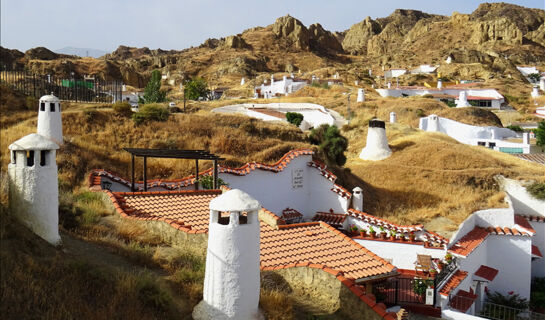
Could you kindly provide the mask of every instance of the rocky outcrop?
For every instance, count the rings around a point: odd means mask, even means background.
[[[5,68],[13,70],[19,70],[23,68],[24,68],[24,64],[20,59],[24,57],[24,54],[18,50],[14,49],[8,49],[1,46],[0,47],[0,60],[2,64],[1,68]]]
[[[227,48],[240,49],[248,48],[249,46],[248,45],[243,38],[239,35],[233,35],[235,36],[230,36],[226,37],[223,43],[223,46]]]
[[[370,39],[381,31],[380,25],[369,17],[360,22],[352,26],[346,33],[342,42],[342,46],[345,51],[354,54],[367,54],[367,46],[369,39]]]
[[[298,20],[294,18],[287,14],[286,16],[278,18],[272,26],[272,30],[275,36],[279,38],[284,39],[289,43],[287,44],[293,46],[296,48],[302,50],[310,50],[310,38],[308,29]]]
[[[310,47],[312,51],[316,51],[330,53],[336,53],[343,52],[343,47],[337,39],[331,32],[326,30],[318,23],[309,26],[308,30],[310,39]]]
[[[473,22],[473,33],[470,39],[471,42],[477,44],[482,44],[489,41],[501,41],[514,45],[522,44],[523,33],[516,25],[506,18],[497,19],[480,22]]]
[[[527,8],[513,4],[503,3],[483,3],[469,16],[471,21],[479,22],[502,19],[506,19],[516,26],[521,31],[523,35],[531,31],[536,30],[545,23],[545,10]]]
[[[140,57],[144,55],[151,55],[152,51],[147,47],[140,48],[130,47],[122,45],[120,45],[116,50],[111,53],[104,56],[105,59],[111,59],[113,60],[118,59],[122,59],[135,58]]]
[[[527,33],[525,37],[532,41],[541,45],[545,47],[545,23],[544,23],[536,30]]]
[[[29,59],[44,60],[54,60],[59,58],[62,56],[59,54],[55,53],[48,49],[44,47],[38,47],[27,50],[25,53],[25,58]]]
[[[216,76],[219,77],[226,75],[237,75],[250,76],[255,75],[256,72],[263,72],[267,71],[267,66],[265,58],[258,58],[246,56],[238,56],[238,57],[231,59],[223,61],[220,63],[215,73]]]

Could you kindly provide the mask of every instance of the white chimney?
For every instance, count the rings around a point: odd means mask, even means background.
[[[194,309],[192,315],[195,320],[208,319],[263,319],[258,307],[260,292],[260,228],[258,218],[258,211],[261,207],[259,202],[241,190],[233,189],[210,201],[210,215],[208,245],[206,260],[203,300]]]
[[[62,119],[61,116],[61,107],[59,99],[52,94],[43,96],[39,100],[39,109],[38,116],[37,133],[45,137],[50,139],[59,145],[63,145]]]
[[[442,89],[442,80],[440,79],[438,79],[437,86],[438,89]]]
[[[358,211],[363,211],[363,199],[362,188],[358,187],[355,187],[353,190],[352,201],[352,208]]]
[[[241,86],[245,84],[245,78],[243,77],[242,76],[240,84]]]
[[[364,102],[365,100],[365,95],[364,90],[363,88],[359,88],[358,91],[357,98],[357,102]]]
[[[397,121],[397,116],[395,112],[391,112],[390,115],[390,123],[396,123]]]
[[[355,80],[354,84],[355,82],[355,86],[358,86],[359,85],[359,81],[357,80]]]
[[[392,153],[389,147],[385,131],[385,125],[384,121],[374,119],[369,121],[369,126],[368,130],[366,146],[362,150],[360,154],[360,158],[364,160],[369,160],[376,161],[385,159],[389,157]]]
[[[369,77],[372,77],[372,71],[370,68],[368,71]]]
[[[56,150],[60,148],[56,143],[40,134],[32,133],[16,141],[9,146],[11,161],[8,166],[9,188],[9,203],[15,217],[35,233],[50,243],[55,245],[60,243],[59,228],[58,224],[59,218],[58,173],[56,161]]]
[[[540,89],[543,91],[545,91],[545,77],[541,77],[540,82]]]
[[[468,103],[467,97],[467,95],[466,91],[460,91],[459,96],[456,107],[459,108],[464,107],[468,107],[472,106]]]
[[[529,132],[524,132],[523,135],[523,144],[528,145],[530,144],[530,136]]]
[[[391,87],[391,82],[388,82],[387,86],[389,90]]]
[[[539,95],[538,86],[534,86],[531,93],[532,98],[536,98],[540,96]]]
[[[437,115],[431,114],[433,115],[428,116],[427,121],[427,126],[426,131],[431,132],[439,132],[439,118]]]

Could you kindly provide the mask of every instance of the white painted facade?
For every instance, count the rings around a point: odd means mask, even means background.
[[[495,109],[500,109],[501,105],[505,102],[505,98],[495,89],[466,89],[447,87],[440,89],[436,88],[416,87],[399,87],[401,88],[375,89],[381,97],[387,97],[419,96],[438,94],[442,94],[459,97],[461,92],[465,92],[466,97],[470,100],[483,100],[490,101],[490,108]]]
[[[528,76],[531,74],[540,73],[538,69],[536,67],[518,66],[516,67],[523,76],[530,82],[531,82],[530,78]]]
[[[58,177],[55,153],[59,146],[51,140],[39,134],[34,133],[21,138],[10,145],[11,160],[8,166],[9,186],[9,201],[11,210],[18,219],[35,233],[50,243],[56,245],[60,243],[58,224]]]
[[[317,168],[311,167],[307,164],[312,160],[312,155],[302,155],[291,160],[288,166],[279,172],[275,172],[257,169],[243,176],[220,172],[219,177],[228,184],[230,188],[240,189],[259,201],[264,207],[280,216],[283,210],[288,207],[296,210],[303,214],[305,220],[310,220],[318,211],[327,212],[332,209],[336,212],[346,212],[350,203],[350,199],[332,191],[334,187],[334,182],[324,177]]]
[[[38,118],[37,133],[45,137],[50,139],[59,145],[63,145],[62,124],[60,100],[53,95],[44,95],[39,100],[39,105]]]
[[[267,109],[281,113],[296,112],[303,115],[305,124],[300,128],[303,130],[318,127],[323,124],[334,125],[340,126],[345,123],[345,119],[336,112],[317,104],[307,103],[272,103],[268,104],[245,104],[231,105],[213,109],[212,112],[234,114],[244,114],[248,116],[266,121],[280,121],[287,122],[285,116],[282,118],[252,110],[257,108],[262,109]]]
[[[540,85],[539,83],[540,90],[545,92],[545,77],[541,77],[540,80]]]
[[[445,257],[446,252],[444,248],[428,248],[421,244],[389,242],[380,240],[364,240],[355,238],[354,240],[366,248],[382,258],[389,260],[397,268],[401,269],[414,270],[417,259],[417,255],[429,255],[433,258],[441,259]]]
[[[538,88],[538,86],[533,86],[532,92],[531,93],[531,97],[534,98],[534,99],[539,97],[540,96]]]
[[[481,145],[499,151],[505,151],[515,149],[525,154],[531,153],[532,148],[530,144],[515,142],[511,142],[504,139],[518,138],[517,133],[509,129],[490,126],[484,127],[465,124],[435,115],[430,116],[420,118],[419,129],[431,132],[440,132],[445,134],[464,144],[473,145]]]
[[[208,244],[203,295],[203,300],[195,307],[192,315],[195,320],[230,319],[263,319],[258,307],[260,292],[260,253],[259,249],[260,237],[260,230],[258,218],[259,202],[240,190],[234,189],[226,192],[210,202],[210,216]],[[222,212],[227,212],[230,216],[222,218]],[[247,219],[242,218],[244,212]]]
[[[387,158],[392,154],[391,150],[388,145],[387,136],[386,138],[385,128],[379,127],[372,127],[371,125],[372,119],[370,125],[368,129],[366,145],[362,150],[359,156],[361,159],[366,160],[379,161]],[[384,125],[384,122],[381,123]]]
[[[395,112],[391,112],[390,115],[390,123],[396,123],[397,121],[397,114]]]
[[[287,95],[295,92],[299,90],[307,85],[307,81],[298,81],[291,77],[283,76],[282,81],[275,81],[273,76],[271,75],[270,84],[268,85],[264,83],[260,86],[255,88],[255,89],[260,91],[259,96],[267,99],[275,97],[278,94],[283,95]]]
[[[386,79],[389,78],[396,78],[401,76],[402,75],[406,74],[407,70],[405,69],[392,69],[384,72],[384,76]]]

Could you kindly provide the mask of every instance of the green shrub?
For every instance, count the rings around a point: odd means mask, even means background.
[[[434,98],[433,95],[429,94],[426,94],[422,96],[423,98],[432,99]]]
[[[509,125],[505,128],[507,128],[516,132],[522,132],[524,131],[523,128],[517,125]]]
[[[287,112],[286,114],[286,118],[289,123],[293,124],[298,127],[299,127],[304,117],[302,114],[295,112]]]
[[[200,97],[206,97],[210,91],[208,89],[208,85],[206,81],[202,78],[197,77],[187,82],[184,87],[184,94],[186,99],[192,100],[196,100]]]
[[[170,114],[167,108],[163,106],[156,104],[146,104],[139,107],[139,112],[132,114],[132,119],[138,124],[148,121],[166,121]]]
[[[424,117],[425,115],[425,113],[423,109],[417,109],[416,111],[416,115],[419,117]]]
[[[205,189],[213,189],[213,176],[211,175],[204,175],[199,178],[201,186]],[[220,178],[218,176],[218,188],[221,186],[228,185],[227,183]]]
[[[540,121],[539,125],[538,123],[538,128],[533,130],[536,136],[536,144],[539,146],[544,147],[545,145],[545,121]]]
[[[160,90],[161,84],[161,74],[159,70],[154,70],[151,75],[151,79],[146,86],[144,93],[143,100],[147,103],[151,103],[164,102],[166,99],[166,91]]]
[[[521,297],[517,294],[511,291],[508,295],[504,295],[498,292],[487,294],[486,302],[505,306],[516,309],[522,309],[524,310],[528,308],[528,303],[527,299]]]
[[[527,191],[536,198],[541,200],[545,200],[545,182],[536,182],[526,187]]]
[[[331,126],[324,124],[319,127],[311,130],[309,137],[310,142],[316,145],[319,145],[319,149],[328,164],[335,164],[341,166],[346,163],[346,157],[344,154],[348,146],[348,140],[343,136],[341,134],[339,130],[335,125]]]
[[[319,81],[315,81],[311,83],[311,87],[327,89],[330,89],[330,87],[327,82],[320,83]]]
[[[122,101],[118,102],[116,102],[112,107],[115,113],[126,117],[130,117],[132,114],[131,106],[128,102]]]

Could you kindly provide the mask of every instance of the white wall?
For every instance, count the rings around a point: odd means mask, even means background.
[[[531,238],[524,236],[513,236],[491,235],[487,237],[487,258],[486,265],[499,270],[498,276],[491,283],[489,287],[492,290],[498,291],[505,295],[512,290],[524,298],[529,299],[530,295],[531,273]]]
[[[423,255],[430,255],[434,258],[444,258],[446,251],[443,249],[435,249],[427,248],[422,245],[402,243],[389,242],[377,240],[369,240],[353,239],[357,242],[377,255],[385,259],[392,259],[392,264],[398,268],[405,269],[414,270],[418,254]]]
[[[247,193],[260,202],[262,206],[280,216],[282,211],[288,207],[295,209],[303,214],[305,219],[309,219],[313,217],[317,211],[328,211],[332,209],[336,212],[345,212],[348,204],[348,199],[343,198],[339,195],[331,190],[335,184],[321,175],[318,169],[307,165],[312,159],[312,155],[303,155],[292,159],[287,168],[278,173],[257,169],[244,176],[239,176],[227,173],[220,173],[219,176],[222,180],[228,183],[230,188],[234,188],[239,189]],[[292,175],[294,171],[299,169],[303,170],[303,188],[292,188]]]
[[[515,180],[501,177],[503,178],[499,178],[500,184],[504,191],[508,193],[511,199],[514,209],[517,214],[538,216],[545,217],[545,201],[537,199],[527,192],[526,188],[519,182]]]

